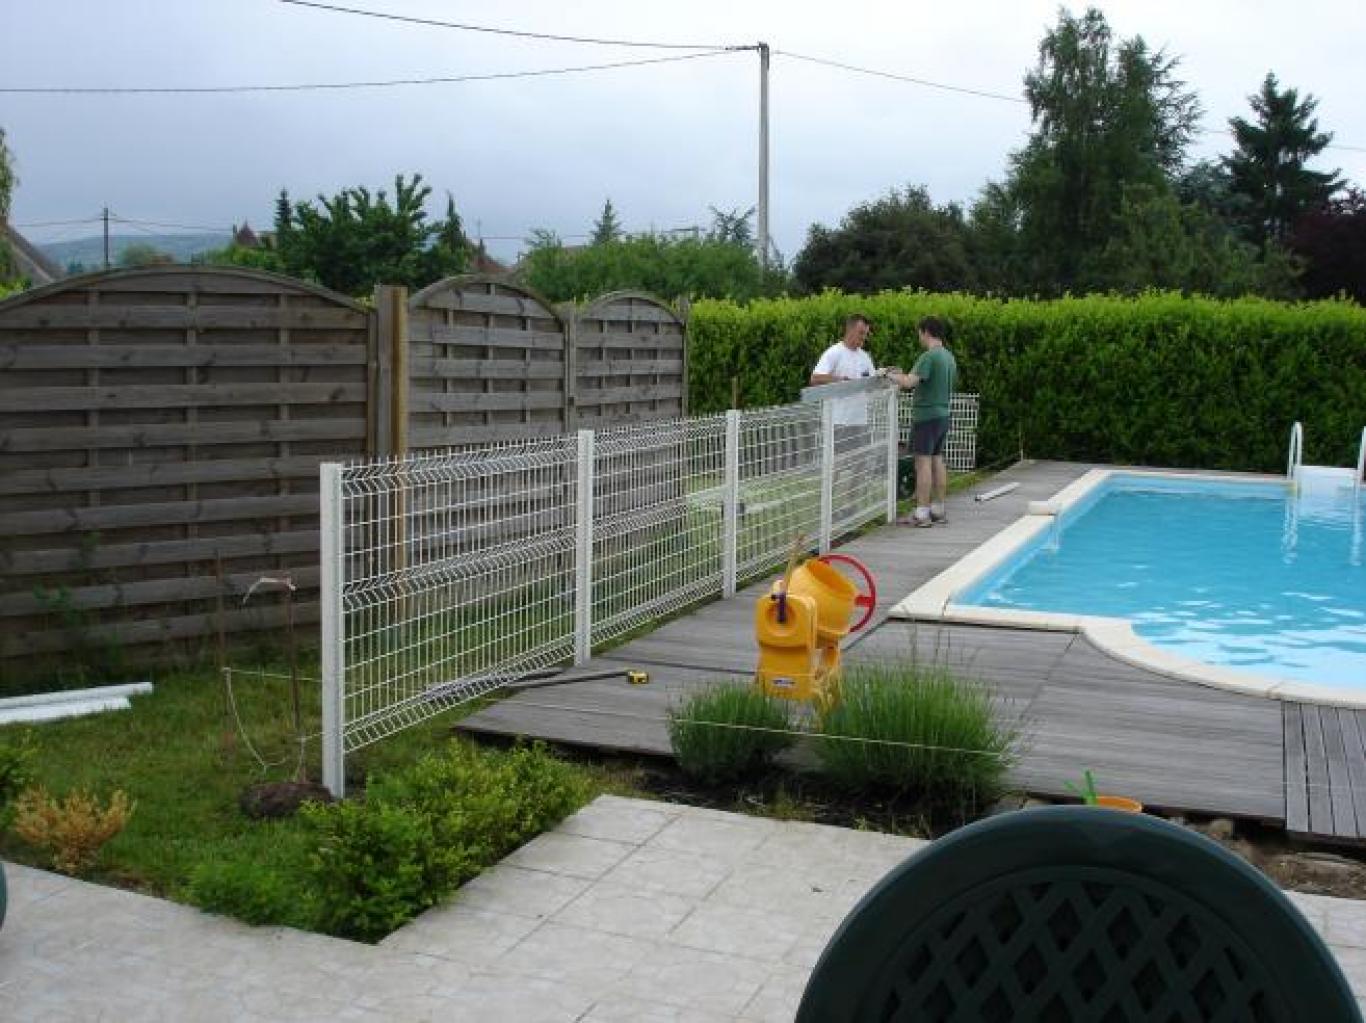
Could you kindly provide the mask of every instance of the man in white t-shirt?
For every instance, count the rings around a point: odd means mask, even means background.
[[[826,384],[871,377],[877,374],[874,363],[863,347],[870,329],[870,322],[863,314],[855,313],[846,318],[843,338],[825,350],[818,361],[810,377],[810,385]],[[866,396],[860,395],[834,400],[833,419],[836,426],[865,426],[867,422]]]

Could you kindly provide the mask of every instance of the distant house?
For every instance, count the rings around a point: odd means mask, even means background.
[[[51,283],[63,277],[64,271],[54,263],[6,221],[0,221],[0,232],[7,244],[13,266],[13,277],[27,278],[34,287]]]
[[[255,249],[261,247],[261,240],[246,221],[241,226],[234,228],[232,244],[240,248]]]
[[[498,260],[489,255],[482,241],[477,244],[471,260],[470,268],[471,272],[485,274],[506,274],[510,268]]]

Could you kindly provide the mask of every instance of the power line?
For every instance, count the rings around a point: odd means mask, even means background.
[[[164,87],[0,87],[0,94],[81,95],[210,94],[264,92],[269,93],[392,87],[443,84],[563,75],[677,62],[729,55],[732,51],[718,49],[705,52],[663,57],[524,71],[440,77],[332,83],[311,83],[272,85],[190,86]]]
[[[14,223],[10,226],[23,229],[73,225],[98,222],[103,218],[99,215],[90,217],[66,220],[57,220],[36,222]]]
[[[889,79],[930,88],[1027,105],[1027,100],[1016,96],[937,82],[926,79],[856,66],[819,57],[774,49],[773,54],[796,60],[835,68],[849,72],[874,77]]]
[[[216,226],[206,225],[194,225],[147,220],[125,217],[111,213],[110,217],[111,221],[133,225],[142,225],[196,231],[207,231],[226,234],[230,231],[221,225]]]
[[[643,48],[730,51],[758,49],[755,45],[689,44],[565,35],[476,25],[422,18],[316,2],[312,0],[279,0],[283,3],[337,13],[349,14],[418,25],[524,38],[585,44]]]
[[[796,60],[826,66],[853,73],[898,81],[910,84],[1017,104],[1029,105],[1025,98],[990,91],[952,85],[921,78],[861,67],[823,58],[774,49],[774,54]],[[1330,142],[1325,148],[1366,154],[1366,147]],[[1235,135],[1231,130],[1218,128],[1195,128],[1194,133],[1204,135],[1210,134]]]

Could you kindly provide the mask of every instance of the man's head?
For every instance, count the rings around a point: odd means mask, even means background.
[[[942,346],[946,339],[948,332],[947,322],[936,316],[925,316],[920,319],[917,324],[919,339],[922,345],[927,348]]]
[[[843,343],[851,349],[858,349],[862,347],[868,335],[871,325],[867,317],[861,313],[853,313],[845,319]]]

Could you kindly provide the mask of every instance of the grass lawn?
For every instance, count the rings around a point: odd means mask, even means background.
[[[292,731],[287,679],[235,674],[234,691],[247,734],[273,768],[263,771],[239,735],[227,702],[223,680],[213,668],[158,677],[152,695],[133,697],[131,710],[28,726],[18,724],[0,729],[0,742],[15,742],[28,730],[36,749],[35,780],[56,795],[83,788],[105,799],[116,789],[124,789],[136,806],[127,827],[104,848],[91,879],[183,900],[194,868],[207,861],[252,861],[266,866],[306,855],[305,830],[296,818],[257,822],[239,811],[239,795],[252,783],[290,779],[297,757]],[[362,778],[370,772],[409,766],[425,753],[451,742],[450,723],[483,704],[477,701],[444,713],[347,757],[348,775]],[[7,831],[0,839],[0,857],[47,868],[47,858]],[[598,767],[575,765],[593,791],[630,791],[630,786]],[[306,734],[318,731],[318,684],[302,682]],[[317,738],[308,743],[305,764],[310,780],[318,780],[320,753]]]

